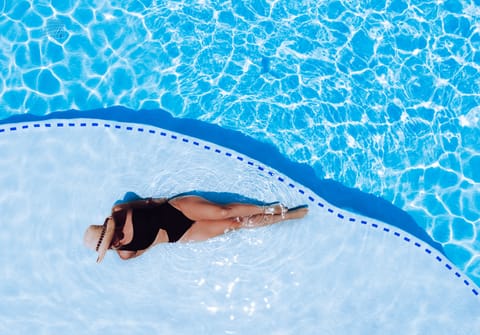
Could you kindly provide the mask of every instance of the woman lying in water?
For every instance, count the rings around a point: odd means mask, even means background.
[[[107,217],[103,225],[92,225],[85,231],[84,242],[87,247],[98,252],[97,262],[101,262],[109,249],[115,250],[122,260],[139,256],[152,247],[160,243],[173,242],[180,242],[203,241],[236,229],[265,226],[286,220],[303,218],[309,210],[306,206],[293,209],[288,209],[280,203],[275,203],[264,206],[244,203],[235,203],[224,205],[211,202],[201,197],[189,195],[165,199],[150,198],[127,202],[113,207],[111,216]]]

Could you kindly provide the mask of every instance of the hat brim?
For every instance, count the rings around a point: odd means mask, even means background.
[[[98,253],[97,263],[98,263],[102,262],[104,258],[106,253],[110,246],[114,235],[115,225],[113,218],[109,217],[106,223],[105,233],[103,239],[100,244],[97,251]]]

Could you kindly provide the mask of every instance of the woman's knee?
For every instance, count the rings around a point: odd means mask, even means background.
[[[231,219],[235,217],[233,209],[230,206],[226,205],[215,204],[211,203],[205,210],[208,211],[208,216],[215,220],[222,220]]]
[[[208,213],[207,217],[211,217],[214,219],[227,219],[231,217],[232,212],[232,208],[229,206],[215,203],[203,198],[195,196],[189,199],[191,205],[197,210],[206,214]]]

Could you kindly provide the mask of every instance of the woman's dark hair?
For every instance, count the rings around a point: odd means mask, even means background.
[[[125,210],[120,210],[113,213],[112,212],[112,217],[114,221],[115,225],[115,228],[113,237],[110,248],[111,247],[118,247],[118,242],[124,238],[124,235],[123,230],[126,220],[127,211]]]

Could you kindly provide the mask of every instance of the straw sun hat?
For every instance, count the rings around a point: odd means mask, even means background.
[[[103,225],[90,225],[87,229],[84,236],[84,243],[86,247],[95,251],[98,252],[97,264],[101,262],[110,246],[114,235],[115,225],[112,217],[107,217]]]

